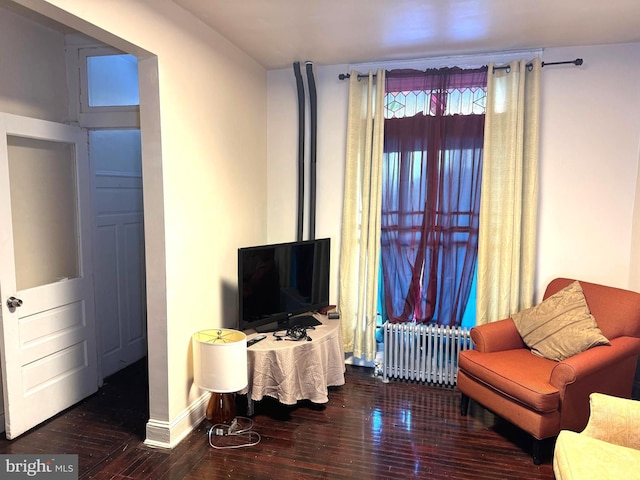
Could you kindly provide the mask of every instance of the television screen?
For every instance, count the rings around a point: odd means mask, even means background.
[[[255,329],[260,332],[266,332],[289,328],[294,325],[307,325],[320,323],[307,317],[301,318],[295,316],[312,312],[329,305],[330,238],[239,248],[238,253],[239,325],[240,330]]]

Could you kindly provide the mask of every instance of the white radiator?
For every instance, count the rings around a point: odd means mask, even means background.
[[[383,381],[388,382],[390,378],[412,380],[428,383],[452,386],[456,385],[458,366],[458,355],[460,351],[472,348],[469,330],[465,328],[407,323],[395,323],[385,322],[383,326],[384,336]]]

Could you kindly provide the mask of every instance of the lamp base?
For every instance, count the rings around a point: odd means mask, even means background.
[[[206,411],[206,417],[209,422],[213,424],[223,424],[230,425],[236,417],[235,393],[221,393],[211,392],[210,399]]]

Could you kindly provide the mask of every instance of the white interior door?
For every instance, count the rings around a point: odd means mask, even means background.
[[[143,197],[140,129],[113,129],[89,130],[89,153],[91,160],[93,184],[94,265],[96,318],[101,375],[104,378],[143,358],[147,352]]]
[[[1,344],[0,353],[7,439],[15,437],[96,391],[98,384],[93,285],[91,255],[90,193],[86,132],[79,128],[35,119],[0,113],[0,259]]]

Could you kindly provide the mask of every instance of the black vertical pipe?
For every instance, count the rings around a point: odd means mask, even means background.
[[[294,62],[293,67],[296,80],[298,105],[298,156],[297,160],[298,164],[297,201],[297,241],[303,240],[304,206],[304,161],[305,139],[305,90],[300,66],[300,62]]]
[[[317,140],[317,96],[315,80],[313,72],[313,64],[310,62],[306,62],[306,69],[309,92],[310,108],[310,171],[309,194],[309,239],[315,239],[316,202],[316,162]]]

